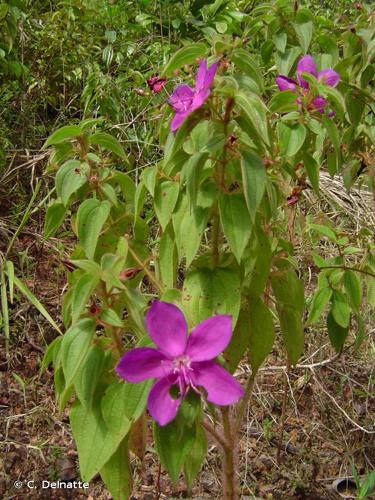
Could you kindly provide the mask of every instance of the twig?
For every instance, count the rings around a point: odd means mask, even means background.
[[[202,424],[205,429],[211,434],[222,447],[224,450],[228,449],[228,445],[226,441],[215,429],[207,420],[203,420]]]
[[[335,354],[335,355],[320,362],[318,362],[310,364],[298,364],[293,367],[293,369],[311,369],[327,365],[339,358],[340,354]],[[276,365],[272,366],[269,366],[261,368],[260,367],[260,371],[277,371],[281,370],[284,371],[288,369],[287,365]]]
[[[147,267],[138,256],[131,247],[129,244],[128,249],[134,259],[137,263],[144,271],[150,280],[154,285],[157,288],[158,292],[162,294],[164,292],[163,288],[152,273],[151,273]]]

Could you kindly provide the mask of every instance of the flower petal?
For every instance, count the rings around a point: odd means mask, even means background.
[[[198,92],[204,88],[205,81],[207,72],[207,59],[203,59],[200,64],[197,73],[196,79],[195,90]]]
[[[321,81],[327,85],[332,87],[336,87],[340,81],[341,79],[340,74],[335,71],[331,69],[325,69],[321,71],[320,71],[318,75],[318,80]]]
[[[298,84],[292,79],[286,76],[281,75],[276,78],[276,82],[278,86],[281,91],[288,90],[295,92],[297,88]]]
[[[192,361],[204,361],[213,359],[221,353],[222,353],[229,343],[232,336],[232,317],[229,315],[217,315],[207,319],[196,326],[189,336],[187,343],[186,354],[190,357]]]
[[[208,69],[206,73],[204,84],[204,88],[207,89],[208,89],[211,87],[214,80],[219,63],[220,62],[215,62],[217,63],[213,63]]]
[[[168,100],[169,104],[173,107],[175,111],[180,113],[188,111],[191,105],[194,95],[194,90],[189,86],[185,84],[182,84],[175,89],[173,93]]]
[[[180,127],[185,120],[191,113],[190,112],[186,112],[184,113],[176,113],[171,123],[171,131],[174,132]]]
[[[146,323],[148,331],[152,339],[159,349],[169,358],[173,358],[184,353],[187,340],[187,324],[184,316],[181,310],[175,305],[161,301],[156,300],[152,304],[146,316]]]
[[[173,376],[168,377],[165,377],[155,383],[150,392],[148,399],[148,409],[152,417],[162,426],[166,425],[176,417],[181,402],[181,398],[174,400],[170,394],[171,387],[176,383],[177,377]]]
[[[160,352],[155,349],[147,347],[139,347],[131,350],[122,357],[116,368],[117,373],[126,380],[134,383],[142,381],[147,379],[163,377],[172,372],[172,364],[170,360]]]
[[[325,109],[329,104],[328,100],[321,96],[317,96],[312,102],[312,106],[318,111],[323,114],[325,111]]]
[[[203,89],[194,95],[194,96],[190,110],[191,113],[200,107],[201,107],[208,98],[211,93],[212,92],[208,89]]]
[[[304,73],[309,73],[316,77],[317,77],[317,70],[315,62],[312,56],[311,55],[307,55],[303,57],[302,57],[298,63],[297,68],[297,77],[300,85],[305,88],[309,88],[309,84],[307,81],[302,78],[301,74]]]
[[[203,386],[207,392],[207,400],[215,404],[224,406],[236,403],[244,394],[244,389],[235,379],[231,374],[214,361],[205,361],[207,362],[193,363],[192,366],[193,371],[191,375],[196,386]]]

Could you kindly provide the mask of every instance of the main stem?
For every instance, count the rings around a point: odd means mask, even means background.
[[[219,242],[220,222],[218,202],[216,201],[213,207],[212,234],[212,266],[216,267],[219,261]],[[223,190],[225,182],[225,169],[227,161],[227,144],[225,144],[223,150],[222,160],[218,162],[215,179],[219,189]],[[227,139],[228,131],[228,127],[232,110],[234,105],[234,98],[228,98],[226,104],[223,122],[224,135]]]
[[[226,500],[238,500],[238,495],[235,472],[235,447],[234,436],[231,429],[229,407],[224,407],[222,410],[223,426],[225,439],[228,446],[224,449],[224,498]]]

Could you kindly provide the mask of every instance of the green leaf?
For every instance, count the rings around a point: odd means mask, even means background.
[[[360,489],[359,494],[359,498],[361,499],[365,499],[372,496],[375,490],[375,470],[373,470],[368,473],[367,474],[362,483]]]
[[[105,149],[109,150],[124,160],[128,160],[126,154],[123,148],[119,142],[115,137],[110,134],[103,132],[99,132],[90,136],[90,144],[98,145]]]
[[[100,185],[100,190],[111,203],[112,205],[117,206],[118,204],[118,199],[115,190],[110,183],[104,183]]]
[[[188,197],[185,196],[180,199],[172,218],[176,244],[178,252],[178,257],[180,261],[185,255],[186,259],[186,267],[188,267],[194,259],[199,248],[202,236],[210,216],[211,208],[217,195],[217,188],[212,184],[204,184],[197,194],[196,206],[194,210],[189,204]],[[185,235],[189,235],[188,239]]]
[[[5,335],[6,339],[10,339],[9,311],[7,291],[7,283],[5,278],[5,274],[3,266],[1,264],[0,268],[1,286],[0,291],[2,311],[2,321]]]
[[[351,310],[346,297],[342,292],[334,291],[333,295],[331,313],[335,321],[340,327],[345,328],[349,327],[350,320],[350,316]]]
[[[183,425],[176,419],[165,426],[154,425],[154,433],[155,445],[159,455],[162,464],[167,469],[173,483],[176,484],[178,480],[180,472],[194,444],[195,436],[195,428]]]
[[[184,471],[188,488],[191,489],[194,481],[200,470],[205,457],[207,453],[208,444],[206,434],[202,427],[197,423],[196,430],[194,440],[192,447],[186,458],[184,466]]]
[[[86,199],[80,206],[77,213],[77,224],[78,236],[88,258],[93,260],[99,236],[101,230],[109,215],[111,208],[111,204],[106,200],[102,202],[96,199]]]
[[[42,374],[52,362],[56,371],[57,367],[58,368],[55,364],[55,360],[60,349],[63,338],[62,336],[59,336],[53,340],[49,345],[44,354],[42,362],[40,366],[40,373]]]
[[[298,47],[292,47],[284,52],[277,52],[275,56],[275,60],[278,74],[285,75],[287,76],[292,68],[296,60],[301,53],[301,49]]]
[[[358,125],[361,121],[365,105],[365,99],[361,92],[357,90],[350,90],[346,95],[345,101],[350,121],[354,125]]]
[[[343,327],[338,324],[335,320],[333,316],[332,312],[330,312],[327,317],[327,327],[330,340],[332,345],[335,349],[337,353],[341,352],[343,346],[345,342],[346,338],[348,334],[348,327]]]
[[[87,274],[83,274],[77,282],[74,287],[72,301],[72,323],[75,323],[78,319],[82,312],[84,310],[91,295],[97,286],[99,282],[99,278],[97,275]]]
[[[77,259],[69,261],[72,263],[73,267],[74,266],[85,271],[90,274],[95,275],[98,277],[101,277],[101,268],[98,263],[89,260],[83,259]]]
[[[282,33],[278,33],[273,36],[273,41],[276,48],[279,52],[284,53],[286,48],[287,42],[287,34],[284,32],[280,32]]]
[[[332,289],[327,287],[319,289],[315,294],[311,303],[310,310],[308,318],[308,324],[315,324],[319,319],[323,313],[325,308],[329,301],[332,295]]]
[[[260,69],[257,64],[254,58],[245,49],[239,48],[233,50],[231,54],[231,59],[237,67],[255,81],[260,93],[262,93],[264,89],[263,82],[263,78]]]
[[[249,313],[247,309],[241,309],[239,315],[230,343],[225,351],[224,356],[228,363],[229,371],[233,374],[239,363],[243,357],[249,345],[249,341],[250,321]]]
[[[307,173],[308,177],[315,192],[319,195],[319,166],[317,162],[310,154],[306,153],[304,153],[303,157],[303,161],[305,169]]]
[[[75,390],[80,401],[83,406],[90,407],[92,404],[96,388],[102,374],[103,369],[105,365],[105,355],[102,349],[94,345],[91,346],[86,358],[85,362],[78,371],[74,381]]]
[[[103,418],[109,429],[116,426],[116,422],[120,414],[130,420],[128,421],[135,422],[142,415],[146,407],[149,392],[153,383],[153,380],[147,380],[147,381],[135,384],[122,381],[116,381],[109,385],[101,402]]]
[[[313,33],[313,24],[310,20],[309,22],[301,24],[295,24],[294,26],[299,42],[304,54],[306,54],[310,45]]]
[[[170,76],[175,70],[180,68],[185,65],[190,64],[195,64],[198,59],[206,55],[207,51],[206,45],[201,43],[196,43],[183,47],[173,54],[163,72],[163,75]]]
[[[176,263],[177,259],[175,242],[175,238],[173,229],[172,224],[169,224],[163,234],[160,240],[159,253],[159,270],[161,279],[164,289],[168,289],[173,288],[176,278]]]
[[[128,437],[125,437],[115,452],[100,471],[100,475],[111,494],[113,500],[127,500],[130,498],[132,491],[132,475],[129,457],[128,442]]]
[[[124,197],[127,204],[131,206],[135,204],[135,198],[136,186],[134,182],[131,177],[123,172],[115,171],[113,175],[114,180],[120,187]]]
[[[283,335],[285,347],[287,351],[289,360],[293,366],[296,364],[302,352],[304,345],[304,333],[302,321],[302,317],[304,306],[304,289],[302,280],[299,279],[293,270],[288,271],[281,270],[272,276],[271,281],[273,290],[277,301],[276,305],[280,321],[280,325]]]
[[[7,260],[5,263],[5,268],[8,281],[9,291],[9,297],[11,304],[13,304],[14,294],[14,276],[15,278],[14,266],[13,262],[11,260]]]
[[[96,321],[92,318],[84,318],[69,328],[69,330],[64,335],[61,347],[61,357],[66,386],[68,389],[74,382],[77,374],[84,364],[94,337],[96,328]]]
[[[51,325],[58,333],[62,334],[60,329],[49,313],[43,305],[34,295],[24,283],[16,276],[14,276],[14,283],[20,291],[36,308],[40,313]]]
[[[155,194],[155,189],[158,171],[154,166],[152,166],[143,170],[142,175],[142,180],[145,186],[149,192],[154,198]]]
[[[306,137],[306,129],[304,125],[300,123],[294,124],[285,123],[280,121],[277,126],[280,145],[280,152],[282,156],[294,156],[302,147],[305,141]]]
[[[334,147],[337,157],[337,158],[341,158],[340,144],[341,146],[340,135],[336,125],[335,124],[330,118],[322,116],[321,120],[324,124],[328,133],[328,135]]]
[[[70,196],[86,183],[88,179],[88,175],[90,168],[87,163],[76,160],[68,160],[58,170],[55,181],[57,194],[61,199],[63,204],[67,206]]]
[[[247,281],[249,290],[252,295],[258,295],[262,294],[268,280],[271,266],[272,252],[269,239],[267,235],[261,227],[257,225],[254,230],[254,235],[251,237],[250,242],[249,261],[247,265],[248,276]]]
[[[103,322],[115,327],[122,328],[124,327],[124,323],[119,316],[113,309],[107,308],[102,311],[100,318]]]
[[[248,207],[251,218],[255,220],[256,213],[262,200],[264,194],[266,183],[266,179],[267,177],[265,168],[263,162],[260,157],[248,150],[241,151],[241,165],[242,179],[245,199]]]
[[[186,184],[186,190],[190,200],[190,204],[195,210],[199,185],[202,179],[203,168],[208,156],[206,153],[194,153],[185,164],[183,169],[183,173],[184,177],[183,180]]]
[[[362,302],[362,291],[361,282],[359,277],[357,273],[351,270],[346,270],[344,273],[344,284],[347,296],[350,304],[353,310],[358,313]]]
[[[47,239],[53,235],[60,226],[65,219],[66,213],[66,207],[61,203],[56,201],[50,205],[47,210],[45,218],[44,231],[44,237]]]
[[[254,136],[258,136],[267,147],[270,147],[270,140],[268,132],[268,125],[266,112],[268,111],[262,100],[256,94],[250,93],[237,92],[235,96],[235,102],[240,108],[246,120],[251,127],[251,131]]]
[[[297,110],[298,109],[298,105],[296,101],[296,95],[293,91],[289,90],[279,92],[275,93],[268,104],[270,111],[274,113],[284,113]]]
[[[182,302],[189,319],[192,326],[197,324],[211,316],[217,314],[231,314],[233,318],[233,327],[236,325],[240,307],[240,278],[237,272],[229,268],[221,268],[219,267],[212,270],[207,268],[192,271],[186,276],[183,289]]]
[[[111,428],[107,427],[100,409],[100,398],[94,397],[92,406],[83,406],[77,399],[72,408],[70,414],[70,421],[74,438],[76,442],[79,459],[80,472],[83,480],[89,482],[105,465],[108,461],[116,452],[122,441],[129,431],[131,424],[130,420],[122,413],[118,412]]]
[[[161,225],[164,231],[170,220],[176,204],[178,198],[179,192],[179,184],[178,182],[166,180],[158,184],[155,189],[154,206],[156,214]]]
[[[230,246],[238,262],[240,263],[243,252],[249,240],[252,229],[252,223],[246,203],[242,194],[221,194],[219,198],[219,203],[220,217],[224,232]]]
[[[308,225],[309,230],[313,230],[324,236],[328,237],[331,240],[335,242],[337,239],[336,234],[333,230],[328,227],[324,225],[318,224],[309,224],[309,227]]]
[[[254,296],[249,298],[249,308],[248,312],[249,318],[249,328],[248,333],[249,337],[248,341],[250,362],[252,369],[252,374],[255,374],[269,354],[273,346],[275,338],[275,332],[273,322],[272,315],[269,309],[259,297]]]
[[[61,128],[54,132],[43,145],[41,149],[45,149],[51,145],[58,144],[65,141],[82,135],[82,130],[79,126],[75,125],[69,125]]]

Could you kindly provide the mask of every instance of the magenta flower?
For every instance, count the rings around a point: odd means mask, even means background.
[[[179,85],[172,94],[168,102],[173,107],[176,112],[171,124],[171,130],[174,132],[180,127],[187,117],[206,102],[211,92],[210,88],[212,85],[218,66],[218,62],[214,63],[208,69],[206,58],[200,64],[197,75],[195,87],[194,89],[185,84]]]
[[[139,347],[132,349],[123,356],[116,369],[119,375],[126,380],[133,383],[139,382],[152,378],[158,379],[151,389],[148,399],[148,409],[152,417],[162,426],[166,425],[176,417],[180,404],[191,388],[199,393],[199,387],[203,387],[207,392],[207,400],[215,404],[224,406],[236,403],[245,394],[242,386],[236,381],[232,375],[223,368],[214,360],[229,344],[232,334],[232,318],[228,315],[219,315],[211,317],[197,325],[188,337],[186,320],[180,309],[174,305],[161,301],[154,301],[146,316],[146,323],[148,331],[157,348]],[[178,386],[178,395],[175,399],[170,393],[172,386]]]
[[[310,92],[310,84],[303,78],[302,74],[307,73],[312,75],[317,78],[318,81],[332,87],[336,87],[340,80],[340,75],[335,71],[331,69],[325,69],[319,72],[317,70],[315,61],[311,55],[307,55],[301,58],[297,66],[297,81],[294,80],[286,76],[280,75],[276,78],[276,83],[281,91],[290,90],[301,95],[297,99],[298,104],[302,105],[307,99],[307,108],[316,110],[322,114],[325,112],[329,102],[323,96],[312,96]]]
[[[168,79],[164,77],[160,77],[159,75],[155,75],[146,81],[150,89],[153,93],[160,93],[163,89],[166,84],[167,80]]]

